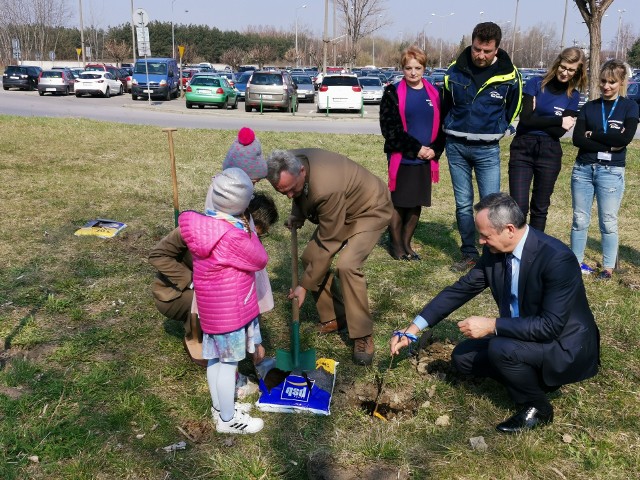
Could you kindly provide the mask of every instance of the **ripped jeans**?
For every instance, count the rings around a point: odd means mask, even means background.
[[[625,168],[598,164],[583,164],[576,162],[573,168],[571,179],[571,187],[573,210],[573,215],[571,235],[571,248],[580,263],[583,262],[591,217],[591,213],[594,197],[596,197],[603,255],[603,267],[607,269],[614,269],[618,251],[618,212],[624,192],[625,185],[624,180]]]

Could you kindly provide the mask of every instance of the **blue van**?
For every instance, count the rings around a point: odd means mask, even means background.
[[[137,60],[134,67],[132,83],[132,100],[137,100],[139,96],[145,99],[149,97],[160,97],[166,100],[179,97],[179,71],[176,60],[169,58],[147,58]],[[147,73],[149,83],[147,86]]]

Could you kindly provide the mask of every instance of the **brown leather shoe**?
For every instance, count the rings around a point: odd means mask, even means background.
[[[371,365],[373,359],[374,353],[374,345],[372,335],[369,335],[364,337],[355,339],[354,348],[353,358],[354,362],[358,365]]]
[[[345,330],[345,326],[343,321],[341,320],[334,319],[324,323],[321,322],[316,326],[318,333],[323,334],[327,334],[340,332]]]

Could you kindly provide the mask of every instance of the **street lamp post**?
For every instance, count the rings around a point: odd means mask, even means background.
[[[306,8],[306,4],[303,5],[295,8],[295,47],[296,67],[300,66],[299,65],[298,43],[298,10],[304,8]]]
[[[174,4],[176,0],[172,0],[171,7],[171,21],[172,41],[172,58],[174,59],[176,58],[175,47],[175,39],[174,18]]]
[[[544,48],[544,40],[547,36],[546,35],[542,35],[541,38],[541,44],[540,63],[540,68],[542,68],[544,64],[543,58]]]
[[[564,17],[561,37],[560,48],[561,52],[564,48],[565,42],[565,35],[566,25],[568,6],[568,0],[565,0]]]
[[[515,48],[517,32],[517,20],[518,14],[519,0],[516,0],[516,6],[514,22],[513,27],[513,37],[512,42],[511,57],[512,61],[515,54]]]
[[[83,17],[82,4],[82,0],[79,0],[79,17],[80,27],[81,41],[82,59],[83,67],[86,66],[85,46],[84,33]]]
[[[441,32],[440,45],[439,64],[439,68],[442,68],[442,56],[443,40],[442,38],[444,34],[444,20],[443,20],[441,24]],[[452,16],[456,13],[452,12],[450,14],[446,15],[438,15],[434,13],[431,13],[431,17],[432,16],[439,18],[444,19],[450,16]]]
[[[377,20],[382,17],[382,14],[379,14],[376,19],[376,21],[374,25],[374,29],[372,37],[372,65],[376,66],[375,65],[375,33],[377,29]]]
[[[133,20],[134,10],[133,0],[131,0],[130,5],[131,3],[131,26],[132,44],[133,62],[135,65],[136,61],[136,48],[135,33]]]
[[[619,16],[618,27],[616,45],[616,52],[615,56],[616,60],[618,58],[618,54],[619,48],[621,45],[620,36],[621,38],[621,31],[622,13],[626,12],[626,9],[618,9]]]
[[[423,25],[422,30],[422,50],[425,51],[426,47],[426,46],[425,27],[432,24],[434,22],[429,22]]]

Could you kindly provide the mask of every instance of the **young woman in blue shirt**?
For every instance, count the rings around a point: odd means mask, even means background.
[[[509,177],[510,194],[515,200],[525,215],[529,214],[529,225],[544,232],[552,193],[561,168],[561,163],[563,154],[559,139],[574,126],[577,114],[580,92],[585,90],[587,81],[584,54],[580,48],[570,47],[560,53],[544,76],[533,77],[527,81],[523,91],[523,104],[515,136],[510,146]],[[529,201],[529,191],[533,180],[533,187]]]
[[[639,109],[636,102],[625,97],[627,85],[628,72],[627,67],[622,61],[614,59],[604,63],[600,71],[600,83],[601,97],[586,103],[580,111],[573,134],[573,142],[579,149],[572,173],[571,184],[573,211],[573,218],[571,234],[571,247],[581,265],[582,273],[589,274],[595,270],[583,262],[594,196],[597,202],[599,223],[603,256],[602,269],[597,278],[606,280],[610,279],[617,260],[618,246],[618,213],[625,186],[626,147],[634,139],[639,119]]]

